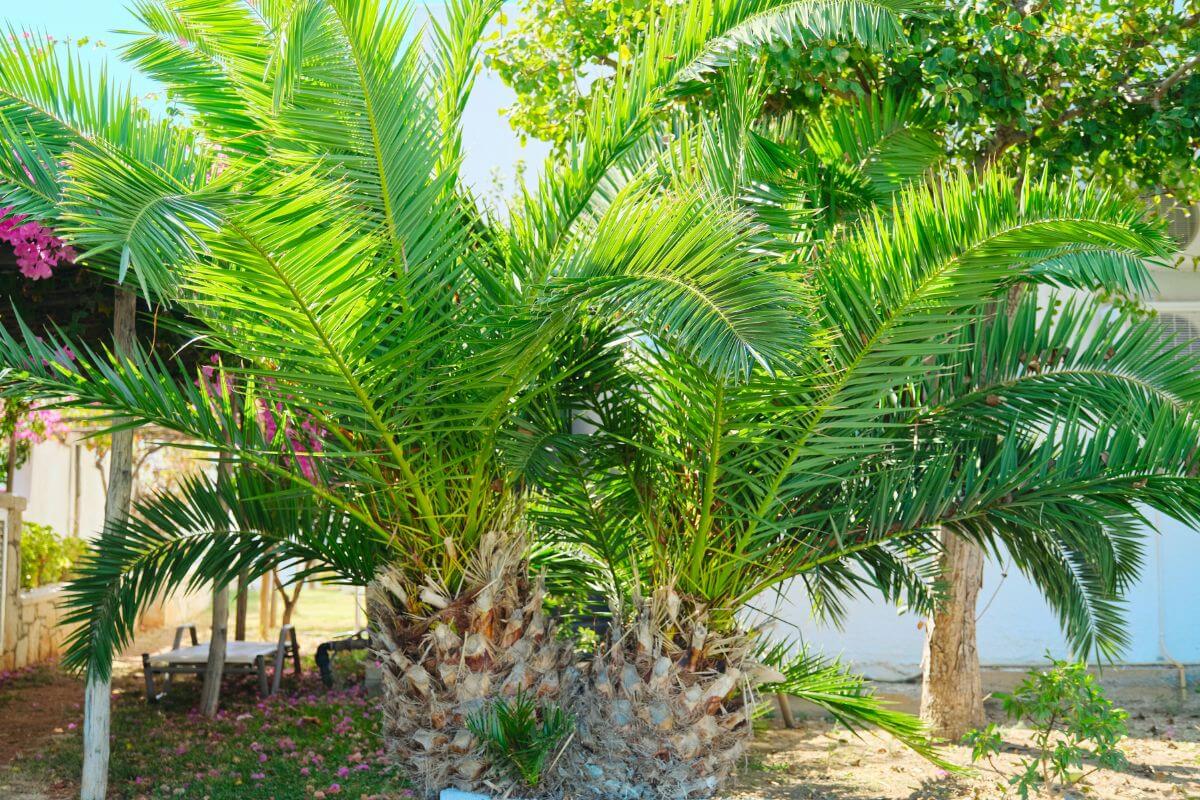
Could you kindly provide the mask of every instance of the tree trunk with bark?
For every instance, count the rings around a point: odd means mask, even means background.
[[[276,575],[275,585],[282,599],[284,605],[281,625],[285,626],[291,624],[292,617],[302,589],[304,584],[303,580],[298,580],[294,585],[293,592],[289,595],[287,587],[283,586]]]
[[[947,592],[927,625],[923,665],[921,715],[934,735],[950,741],[957,741],[970,730],[982,726],[984,720],[983,697],[976,634],[976,606],[983,579],[984,553],[979,546],[949,531],[942,531],[941,536],[943,550],[940,560],[940,578]]]
[[[85,686],[83,740],[83,759],[80,800],[104,800],[107,793],[108,774],[111,689],[111,676],[103,677],[89,671]],[[106,483],[105,526],[118,523],[129,515],[133,480],[133,429],[113,432],[110,453],[109,478]],[[136,297],[133,292],[119,287],[116,291],[114,306],[114,352],[120,357],[131,352],[134,344],[136,315]]]
[[[269,570],[262,575],[260,582],[259,617],[259,641],[267,641],[270,634],[270,612],[271,596],[274,591],[273,572]]]

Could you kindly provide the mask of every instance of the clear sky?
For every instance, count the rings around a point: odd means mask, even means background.
[[[137,28],[135,20],[126,7],[126,0],[28,0],[18,3],[11,0],[0,0],[0,18],[11,28],[42,32],[61,40],[88,37],[89,43],[85,49],[92,52],[97,61],[106,60],[112,74],[134,78],[132,71],[119,60],[115,51],[123,39],[114,30]],[[514,166],[518,160],[526,161],[530,173],[536,173],[547,149],[536,141],[523,149],[507,122],[498,112],[514,98],[508,88],[493,73],[485,72],[480,75],[464,123],[465,164],[464,177],[481,192],[491,187],[493,171],[497,171],[507,187],[511,189]],[[152,93],[155,88],[149,81],[135,81],[135,90],[142,94]],[[430,5],[433,13],[437,13],[437,2]]]

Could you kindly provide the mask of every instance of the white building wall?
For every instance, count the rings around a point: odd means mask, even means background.
[[[77,534],[86,539],[96,538],[102,530],[105,494],[103,477],[107,472],[107,456],[102,463],[103,472],[97,467],[94,454],[77,437],[68,437],[65,443],[52,439],[32,447],[29,458],[17,472],[14,484],[15,493],[29,499],[24,517],[27,521],[50,526],[63,535]]]
[[[1195,565],[1200,563],[1200,533],[1174,521],[1161,521],[1162,537],[1148,537],[1143,577],[1129,593],[1126,608],[1130,646],[1118,660],[1127,664],[1167,663],[1160,648],[1160,635],[1171,658],[1188,664],[1200,664],[1200,630],[1195,609],[1200,608],[1200,578]],[[797,637],[820,652],[845,658],[861,672],[883,681],[919,675],[923,643],[922,618],[871,598],[860,598],[848,604],[848,613],[840,629],[813,620],[804,590],[794,585],[774,611],[781,621],[777,635]],[[979,604],[979,650],[982,663],[988,666],[1022,666],[1042,663],[1047,652],[1060,658],[1070,655],[1055,614],[1045,603],[1039,591],[1014,568],[1004,578],[1001,564],[988,563]]]

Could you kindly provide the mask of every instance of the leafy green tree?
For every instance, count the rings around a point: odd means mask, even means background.
[[[904,37],[885,52],[862,47],[851,39],[833,37],[810,48],[769,44],[761,51],[768,65],[768,112],[808,111],[864,96],[905,92],[917,96],[946,127],[948,152],[967,164],[1003,159],[1017,165],[1026,158],[1062,173],[1074,172],[1149,191],[1166,190],[1187,201],[1200,197],[1200,176],[1194,166],[1200,135],[1200,5],[1163,0],[1105,1],[1064,0],[1024,3],[997,3],[946,0],[906,19]],[[665,0],[522,0],[520,14],[489,51],[489,62],[519,95],[509,112],[512,125],[524,135],[556,142],[564,142],[594,89],[607,83],[615,66],[637,47],[653,15],[671,4]]]

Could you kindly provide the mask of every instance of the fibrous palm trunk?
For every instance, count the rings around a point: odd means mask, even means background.
[[[515,696],[518,692],[554,703],[579,680],[571,643],[556,636],[553,621],[544,613],[544,587],[540,578],[531,580],[525,555],[527,543],[522,535],[492,533],[484,537],[468,568],[461,590],[452,595],[431,580],[423,587],[412,587],[398,570],[381,574],[368,588],[368,607],[377,654],[383,664],[384,737],[388,751],[429,798],[445,787],[501,793],[515,787],[486,761],[467,726],[467,719],[494,698]],[[552,775],[537,793],[551,797],[558,789]],[[516,796],[529,796],[533,793],[521,787]]]
[[[638,612],[631,631],[614,630],[609,642],[591,661],[587,689],[577,695],[574,707],[578,745],[568,756],[579,787],[576,796],[617,800],[660,800],[711,797],[728,781],[751,738],[755,686],[783,677],[753,661],[753,638],[742,632],[711,634],[702,613],[681,617],[679,597],[664,589],[648,602],[638,601]]]

